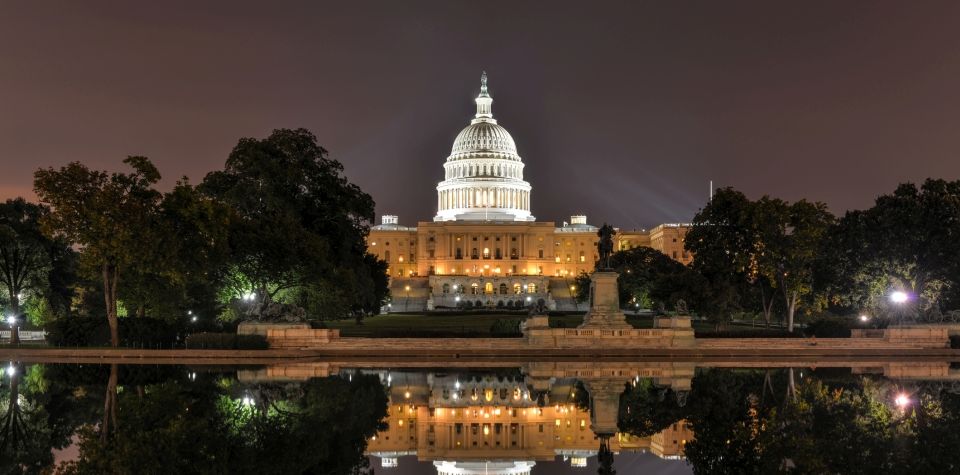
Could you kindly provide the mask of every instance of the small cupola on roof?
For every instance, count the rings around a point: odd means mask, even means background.
[[[481,76],[480,94],[475,98],[476,113],[470,124],[457,135],[445,165],[445,180],[438,184],[438,211],[434,221],[533,221],[534,217],[530,213],[530,184],[523,180],[523,164],[515,143],[508,131],[498,124],[492,113],[492,98],[488,90],[487,76],[485,72]]]

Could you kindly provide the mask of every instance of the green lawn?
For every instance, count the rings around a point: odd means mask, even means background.
[[[477,334],[488,334],[495,321],[500,319],[523,320],[526,316],[511,314],[483,314],[453,315],[433,314],[429,315],[415,314],[388,314],[365,318],[362,325],[357,325],[354,320],[343,320],[325,323],[330,328],[340,329],[343,336],[381,336],[393,333],[412,332],[464,333]],[[569,328],[575,327],[582,322],[582,315],[550,316],[551,324]],[[627,315],[627,321],[636,328],[652,328],[654,320],[650,317],[637,317]],[[706,324],[698,321],[694,323],[694,329],[713,329],[712,324]]]

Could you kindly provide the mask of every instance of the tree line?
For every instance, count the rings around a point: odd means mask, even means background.
[[[365,237],[374,218],[374,200],[344,176],[342,163],[331,158],[307,129],[278,129],[264,139],[242,138],[228,155],[223,169],[211,172],[196,186],[184,176],[168,193],[156,189],[161,173],[148,158],[135,156],[125,158],[126,172],[96,171],[79,162],[36,171],[34,185],[40,204],[14,199],[0,205],[0,283],[5,291],[1,302],[11,313],[38,325],[62,318],[107,316],[112,345],[119,345],[118,318],[125,316],[174,320],[199,327],[237,320],[274,301],[290,302],[306,309],[311,318],[341,318],[378,312],[387,297],[386,263],[366,252]]]
[[[922,185],[902,184],[891,193],[878,197],[872,207],[834,216],[823,203],[800,200],[792,203],[767,196],[752,200],[733,188],[721,188],[695,217],[683,245],[695,258],[687,267],[650,248],[638,248],[619,251],[612,256],[612,265],[619,274],[621,305],[628,308],[658,308],[664,311],[676,309],[678,302],[722,327],[736,316],[761,319],[768,324],[779,318],[791,332],[801,316],[808,321],[821,318],[863,318],[875,326],[895,321],[960,321],[960,181],[928,179]],[[580,297],[586,297],[589,276],[579,276]],[[897,292],[905,301],[890,300]]]

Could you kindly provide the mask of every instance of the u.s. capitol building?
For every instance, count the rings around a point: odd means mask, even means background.
[[[416,311],[449,307],[522,307],[541,301],[550,309],[576,310],[574,278],[581,272],[592,272],[597,256],[597,227],[587,223],[586,216],[576,215],[560,226],[551,221],[537,221],[531,213],[531,186],[524,178],[524,165],[511,134],[493,118],[492,103],[484,73],[476,102],[477,114],[457,136],[444,166],[446,178],[437,185],[437,213],[432,222],[419,222],[416,227],[403,226],[396,215],[383,215],[381,224],[373,227],[368,237],[368,250],[388,263],[393,301],[391,311]],[[645,246],[656,249],[681,262],[688,263],[693,258],[683,250],[683,242],[688,226],[683,224],[663,224],[648,230],[619,230],[615,238],[617,249]]]

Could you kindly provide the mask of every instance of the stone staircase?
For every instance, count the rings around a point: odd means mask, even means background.
[[[569,312],[578,311],[585,312],[590,305],[586,302],[577,302],[575,298],[575,291],[570,291],[570,286],[575,285],[573,279],[555,278],[551,278],[549,282],[549,291],[556,307],[552,310]]]

